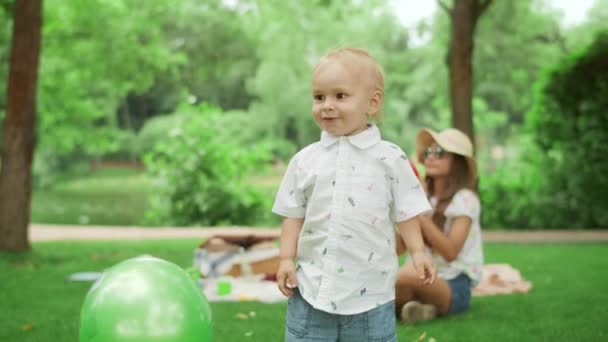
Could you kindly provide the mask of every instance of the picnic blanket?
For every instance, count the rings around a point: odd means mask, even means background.
[[[262,276],[241,277],[223,276],[223,277],[204,279],[202,282],[202,289],[209,302],[234,301],[257,301],[265,303],[273,303],[288,300],[279,290],[276,282],[271,280],[267,280]]]
[[[281,294],[275,281],[267,276],[259,275],[254,275],[247,277],[239,277],[225,276],[217,278],[211,278],[203,280],[203,291],[210,302],[221,301],[258,301],[268,303],[279,302],[288,299]],[[508,264],[485,264],[483,270],[483,275],[479,285],[472,290],[472,296],[481,296],[500,295],[518,293],[528,293],[532,288],[532,284],[524,279],[521,275],[519,271]],[[227,291],[221,291],[221,282],[230,289],[227,293],[221,293]]]
[[[482,278],[479,284],[473,289],[472,294],[474,296],[485,296],[502,294],[523,293],[529,292],[532,288],[532,284],[524,279],[518,270],[512,267],[511,265],[502,263],[503,264],[487,264],[483,266]]]
[[[266,302],[274,302],[287,299],[280,293],[274,280],[279,262],[279,255],[278,240],[273,236],[266,237],[249,235],[230,234],[213,236],[202,244],[195,250],[194,267],[199,270],[202,276],[201,285],[205,294],[210,301],[233,301],[252,300]],[[531,290],[532,284],[524,279],[518,270],[506,263],[484,264],[481,282],[472,291],[472,296],[484,296],[517,293],[526,293]]]

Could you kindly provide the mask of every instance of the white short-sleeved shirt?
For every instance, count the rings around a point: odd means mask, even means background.
[[[483,264],[483,257],[482,240],[480,224],[480,215],[481,209],[479,199],[475,193],[466,189],[458,191],[453,197],[452,200],[445,210],[446,221],[443,228],[445,234],[448,234],[454,218],[461,216],[469,217],[472,221],[468,235],[462,248],[456,259],[451,262],[447,262],[442,256],[435,252],[433,254],[433,260],[437,269],[437,276],[446,280],[453,279],[463,272],[468,275],[472,282],[470,286],[475,287],[481,279]],[[436,202],[435,198],[430,202]]]
[[[299,151],[291,160],[276,196],[273,212],[282,216],[305,219],[298,241],[296,264],[298,287],[303,298],[317,309],[334,314],[354,314],[367,311],[394,299],[394,288],[398,262],[395,252],[395,238],[394,223],[407,220],[431,209],[423,189],[403,151],[396,145],[382,140],[378,128],[372,125],[364,131],[353,136],[336,137],[323,131],[320,141],[312,144]]]

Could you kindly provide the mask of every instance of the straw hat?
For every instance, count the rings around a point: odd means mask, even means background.
[[[455,154],[465,157],[469,168],[469,172],[474,180],[477,176],[477,170],[472,143],[468,136],[458,129],[453,128],[449,128],[439,132],[428,129],[422,129],[418,132],[416,140],[416,147],[418,160],[423,164],[424,156],[424,150],[434,142],[446,151]]]

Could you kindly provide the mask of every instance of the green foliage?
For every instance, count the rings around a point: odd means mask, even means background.
[[[255,52],[260,61],[254,76],[247,80],[247,89],[255,97],[248,109],[250,116],[249,129],[259,132],[258,137],[272,139],[286,139],[301,147],[319,139],[320,132],[311,117],[311,77],[312,69],[322,55],[331,49],[346,46],[356,46],[368,49],[386,69],[387,81],[384,110],[391,123],[385,129],[390,136],[401,138],[406,114],[400,99],[406,81],[400,71],[408,67],[403,65],[407,58],[407,31],[400,25],[387,2],[377,0],[364,2],[345,0],[327,2],[315,1],[304,1],[258,0],[254,9],[246,13],[242,19],[249,35],[257,40]]]
[[[165,140],[169,137],[171,130],[180,125],[184,122],[192,119],[192,113],[178,113],[171,115],[158,116],[148,120],[141,130],[138,133],[134,143],[134,148],[136,155],[143,156],[153,151],[157,144],[161,141]]]
[[[164,42],[163,21],[172,16],[173,5],[165,2],[154,1],[142,6],[137,2],[128,0],[106,1],[49,0],[45,2],[44,11],[43,44],[39,80],[37,128],[37,153],[36,162],[44,165],[35,165],[37,183],[46,183],[37,179],[52,179],[54,174],[71,169],[73,165],[83,163],[87,160],[108,157],[131,158],[130,142],[134,134],[118,130],[115,114],[122,100],[129,92],[147,89],[153,84],[155,74],[173,67],[180,62],[180,53],[174,53]]]
[[[506,226],[545,228],[595,228],[608,226],[608,201],[605,195],[608,191],[608,163],[605,158],[608,153],[608,111],[608,97],[608,31],[597,35],[592,45],[582,51],[571,54],[555,67],[545,72],[536,89],[534,109],[528,114],[526,124],[530,137],[529,144],[524,144],[519,165],[504,165],[505,169],[492,176],[484,191],[486,204],[492,208],[492,215],[484,217],[493,225],[501,221]]]
[[[475,68],[476,96],[483,98],[488,105],[495,110],[510,113],[510,123],[521,123],[524,113],[531,108],[533,97],[530,87],[538,78],[539,72],[544,66],[556,63],[565,52],[561,47],[559,25],[557,15],[551,8],[545,8],[542,3],[534,0],[520,0],[518,1],[494,1],[480,21],[476,32],[474,56]],[[516,20],[501,20],[504,18],[513,18]],[[503,131],[509,125],[503,125]]]
[[[273,159],[288,160],[296,149],[318,139],[319,131],[310,116],[310,71],[315,62],[327,50],[346,45],[354,45],[368,49],[379,61],[386,73],[383,137],[400,145],[410,154],[413,150],[415,132],[422,126],[442,128],[451,124],[445,60],[449,30],[448,16],[440,8],[433,19],[419,24],[418,31],[429,39],[415,41],[396,17],[388,0],[323,0],[308,1],[286,0],[208,1],[190,0],[46,0],[44,10],[43,45],[40,70],[37,127],[37,146],[34,166],[35,184],[50,186],[62,173],[87,170],[91,160],[139,159],[167,137],[178,120],[191,120],[182,114],[167,116],[180,102],[208,103],[224,109],[217,119],[217,139],[239,146],[253,146],[263,140]],[[552,207],[552,198],[560,198],[558,208],[571,208],[569,192],[588,186],[568,181],[572,189],[557,197],[540,191],[540,184],[550,183],[542,168],[549,162],[538,156],[548,154],[556,160],[579,158],[581,153],[568,147],[552,147],[549,153],[539,146],[531,147],[536,130],[522,133],[521,126],[539,94],[529,87],[538,80],[541,68],[557,63],[567,52],[590,43],[594,32],[608,28],[606,1],[596,0],[584,23],[574,28],[559,27],[559,13],[545,0],[495,1],[481,18],[476,29],[474,57],[475,79],[474,116],[483,195],[498,205],[496,210],[485,207],[486,220],[494,226],[545,226],[548,214],[525,216],[525,209],[538,202],[535,214]],[[6,94],[12,22],[11,13],[12,0],[0,1],[0,94]],[[590,145],[603,139],[592,127],[599,118],[588,118],[576,121],[588,134]],[[503,170],[506,166],[522,170],[532,180],[524,187],[514,175]],[[491,156],[492,149],[506,144],[507,160],[502,163]],[[578,175],[578,168],[596,168],[588,163],[578,163],[570,171]],[[0,98],[0,124],[6,107],[6,96]],[[553,114],[551,107],[562,105],[547,103],[544,112]],[[508,197],[508,193],[520,193],[522,198]],[[551,182],[562,183],[556,173]]]
[[[252,74],[257,62],[250,54],[254,44],[243,32],[237,10],[224,5],[220,0],[201,2],[194,0],[161,0],[142,3],[134,0],[94,0],[85,2],[74,0],[47,0],[44,8],[43,47],[40,67],[37,130],[37,162],[44,164],[37,166],[37,184],[44,184],[56,174],[70,169],[74,165],[92,159],[131,159],[141,150],[132,150],[130,146],[134,133],[150,116],[173,111],[185,92],[196,101],[207,101],[220,104],[226,108],[245,107],[250,100],[242,80]],[[6,85],[11,24],[10,14],[0,10],[0,92]],[[5,97],[0,98],[0,113],[5,106]]]
[[[121,127],[138,130],[148,118],[164,113],[172,112],[185,96],[190,102],[197,103],[206,102],[220,107],[226,110],[247,108],[253,97],[247,92],[245,80],[253,75],[259,62],[254,53],[256,42],[255,38],[246,34],[238,5],[232,5],[220,0],[206,0],[203,5],[199,0],[182,0],[177,2],[166,0],[157,0],[174,6],[174,15],[152,24],[161,26],[165,41],[160,43],[181,56],[178,67],[157,71],[154,78],[154,84],[149,88],[142,91],[132,92],[124,99],[119,116]]]
[[[145,162],[151,175],[159,181],[158,190],[152,198],[149,217],[153,222],[165,225],[187,226],[192,225],[253,224],[265,216],[269,210],[269,199],[243,182],[243,177],[253,170],[259,170],[268,160],[270,155],[265,147],[261,145],[247,147],[239,146],[218,134],[223,128],[221,121],[222,113],[220,109],[203,104],[198,106],[184,105],[178,108],[177,115],[189,117],[187,121],[178,121],[170,132],[170,136],[160,142],[152,153],[146,156]]]

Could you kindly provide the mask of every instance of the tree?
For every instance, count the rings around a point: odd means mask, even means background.
[[[455,0],[452,9],[440,0],[438,0],[439,5],[447,12],[451,20],[451,33],[449,46],[447,56],[447,62],[449,70],[449,81],[452,116],[452,126],[463,131],[474,141],[474,134],[472,114],[473,74],[472,60],[474,44],[474,34],[477,23],[480,17],[492,2],[492,0]]]
[[[28,1],[17,1],[14,6],[14,23],[8,85],[7,109],[4,127],[2,150],[2,163],[0,171],[0,250],[22,251],[30,248],[28,237],[28,230],[32,187],[31,170],[35,141],[36,95],[41,39],[42,11],[42,0],[32,0]]]

